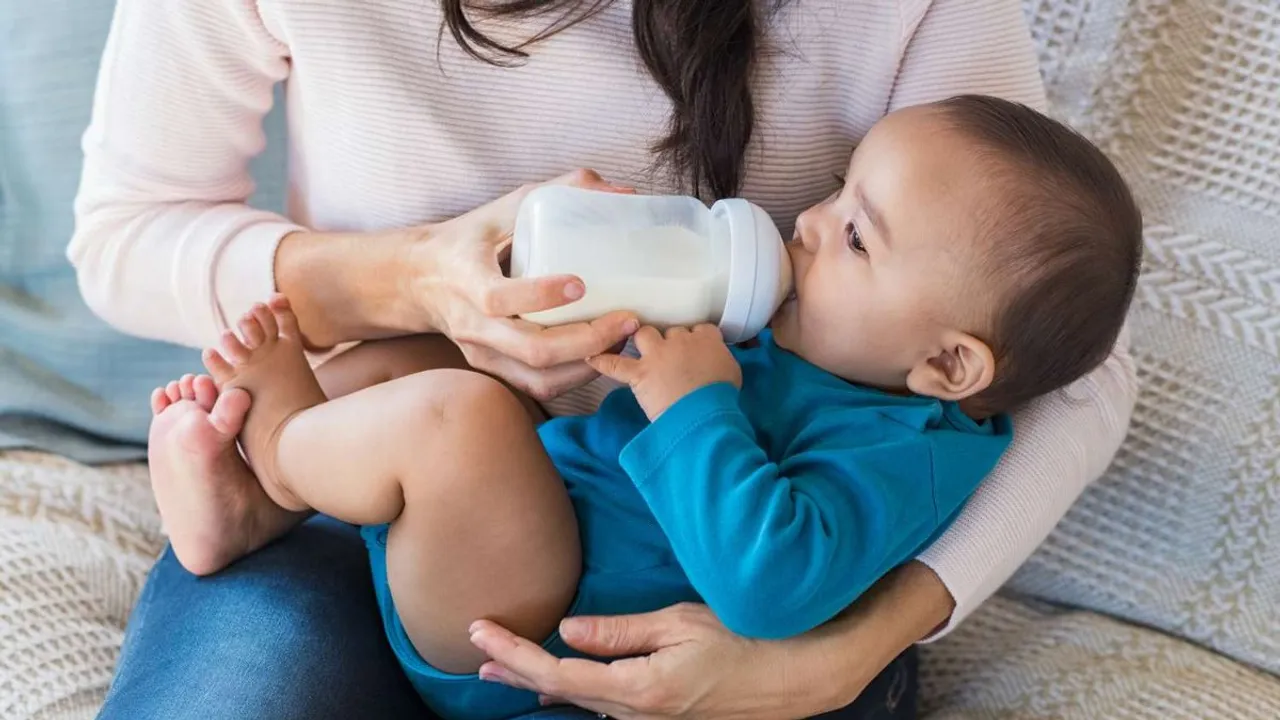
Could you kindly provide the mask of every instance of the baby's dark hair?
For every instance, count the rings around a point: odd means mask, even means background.
[[[1136,287],[1142,259],[1142,216],[1124,179],[1106,155],[1076,131],[1026,106],[987,96],[965,95],[936,104],[952,128],[976,143],[980,160],[975,172],[979,180],[992,183],[999,201],[981,210],[988,277],[1001,294],[984,336],[996,358],[993,384],[972,399],[974,410],[985,415],[1013,410],[1034,398],[1065,386],[1100,366],[1116,343]]]

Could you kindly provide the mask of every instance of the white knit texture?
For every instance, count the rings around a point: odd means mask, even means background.
[[[1031,3],[1052,101],[1060,114],[1096,138],[1131,178],[1145,211],[1147,254],[1131,323],[1141,390],[1128,439],[1108,474],[1088,490],[1044,546],[1019,573],[1012,587],[1049,599],[1089,607],[1173,632],[1274,672],[1280,672],[1280,180],[1280,4],[1250,0],[1098,2]]]

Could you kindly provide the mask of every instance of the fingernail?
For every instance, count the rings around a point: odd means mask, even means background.
[[[574,300],[581,298],[584,294],[584,289],[582,285],[578,283],[567,283],[564,289],[564,295],[567,299]]]
[[[468,631],[470,635],[474,636],[481,628],[481,621],[474,621],[469,627]]]
[[[563,640],[575,640],[580,639],[583,634],[583,623],[573,618],[566,618],[560,623],[559,632]]]
[[[626,322],[623,327],[624,333],[629,335],[637,332],[640,326],[638,320],[632,319]]]

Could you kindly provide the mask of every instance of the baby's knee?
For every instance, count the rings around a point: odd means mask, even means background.
[[[425,372],[395,381],[394,399],[402,411],[400,421],[414,424],[424,431],[438,431],[446,427],[450,433],[485,427],[500,428],[514,419],[525,420],[527,416],[517,397],[504,385],[491,377],[469,370],[442,369]]]
[[[395,382],[406,386],[397,390],[395,400],[401,411],[387,420],[408,436],[422,439],[413,447],[418,457],[410,476],[404,478],[406,494],[428,493],[439,500],[442,493],[461,501],[460,495],[482,494],[499,490],[495,485],[512,481],[505,473],[493,472],[494,454],[503,455],[538,443],[532,421],[517,396],[500,382],[482,374],[461,370],[441,370],[421,374]]]

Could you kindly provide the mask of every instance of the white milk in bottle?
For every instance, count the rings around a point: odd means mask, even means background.
[[[569,274],[580,277],[587,287],[584,297],[565,306],[524,316],[527,320],[548,326],[593,319],[614,310],[633,310],[644,323],[661,327],[707,323],[718,324],[727,342],[739,342],[759,334],[791,288],[790,262],[776,227],[763,210],[742,199],[721,200],[709,208],[693,197],[627,195],[546,185],[527,195],[518,213],[511,257],[511,277]]]

